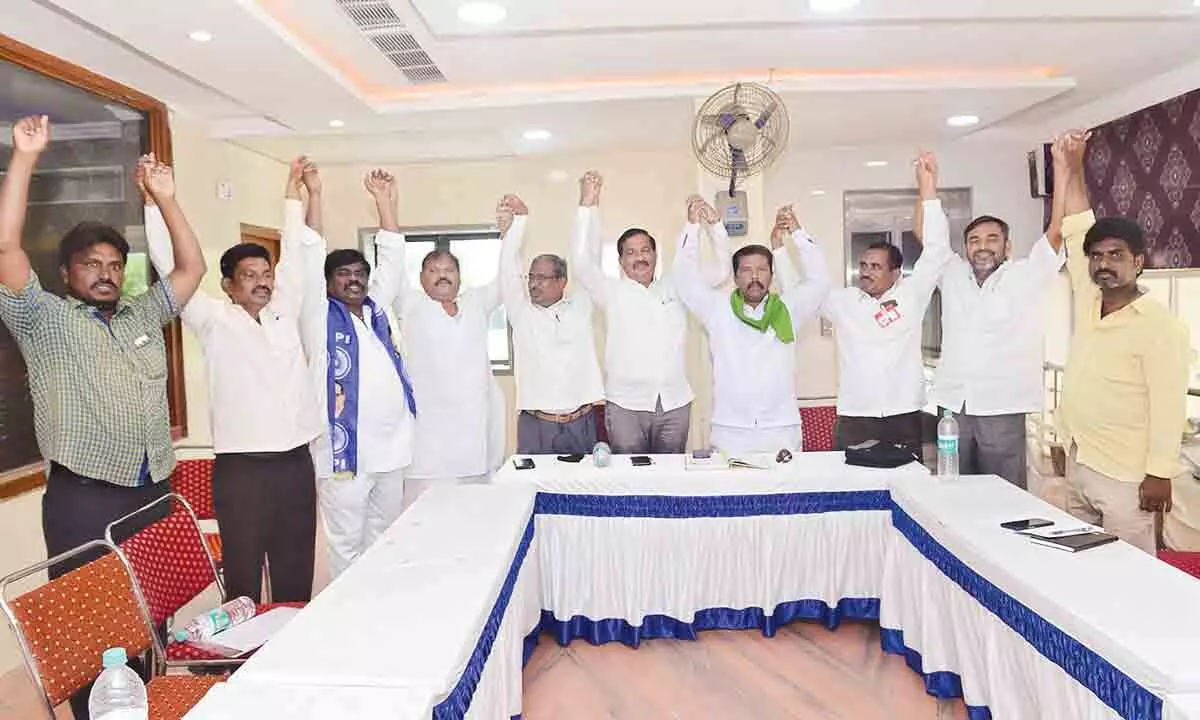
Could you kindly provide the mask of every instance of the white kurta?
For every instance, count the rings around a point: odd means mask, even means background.
[[[403,278],[394,307],[400,326],[403,349],[413,384],[417,408],[413,460],[406,476],[417,479],[444,479],[484,475],[494,469],[488,453],[493,448],[491,415],[494,411],[492,379],[488,351],[489,317],[500,304],[499,285],[494,281],[484,287],[465,291],[458,297],[458,313],[453,316],[419,287],[410,287]],[[404,236],[380,230],[376,237],[377,247],[404,250]]]

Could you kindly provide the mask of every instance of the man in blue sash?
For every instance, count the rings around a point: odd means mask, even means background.
[[[324,262],[325,297],[311,296],[305,314],[308,319],[305,337],[319,403],[328,418],[327,430],[312,449],[318,477],[318,490],[331,558],[331,577],[346,569],[405,509],[405,470],[412,460],[414,419],[417,411],[411,382],[391,334],[386,309],[394,300],[402,282],[404,249],[378,244],[378,264],[374,273],[361,251],[343,248],[329,253]],[[382,227],[394,227],[396,198],[393,176],[379,169],[368,173],[364,183],[377,206]]]

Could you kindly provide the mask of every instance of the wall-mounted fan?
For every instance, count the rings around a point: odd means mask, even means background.
[[[695,120],[693,132],[693,148],[699,162],[709,172],[720,177],[730,177],[729,195],[735,195],[737,180],[759,173],[780,156],[788,140],[789,124],[786,106],[779,96],[764,86],[752,83],[739,83],[721,89],[705,101]]]

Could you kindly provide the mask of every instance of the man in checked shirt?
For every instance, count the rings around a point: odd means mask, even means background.
[[[106,524],[169,492],[166,481],[176,463],[170,435],[166,389],[167,369],[163,328],[193,295],[206,269],[196,238],[176,199],[172,169],[147,158],[147,186],[161,209],[173,241],[175,270],[138,298],[121,297],[129,245],[117,230],[99,223],[82,222],[64,236],[59,247],[59,272],[68,294],[62,298],[45,290],[21,244],[30,182],[37,160],[50,141],[50,121],[45,116],[20,119],[13,128],[13,153],[0,190],[0,317],[15,339],[27,364],[39,450],[50,467],[43,504],[43,530],[49,557],[103,536]],[[92,558],[79,556],[49,569],[52,579],[85,563]]]

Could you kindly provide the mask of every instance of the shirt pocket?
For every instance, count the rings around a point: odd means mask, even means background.
[[[161,332],[137,335],[132,342],[127,354],[131,359],[135,370],[139,377],[145,380],[153,382],[166,380],[167,374],[167,365],[164,340]]]

